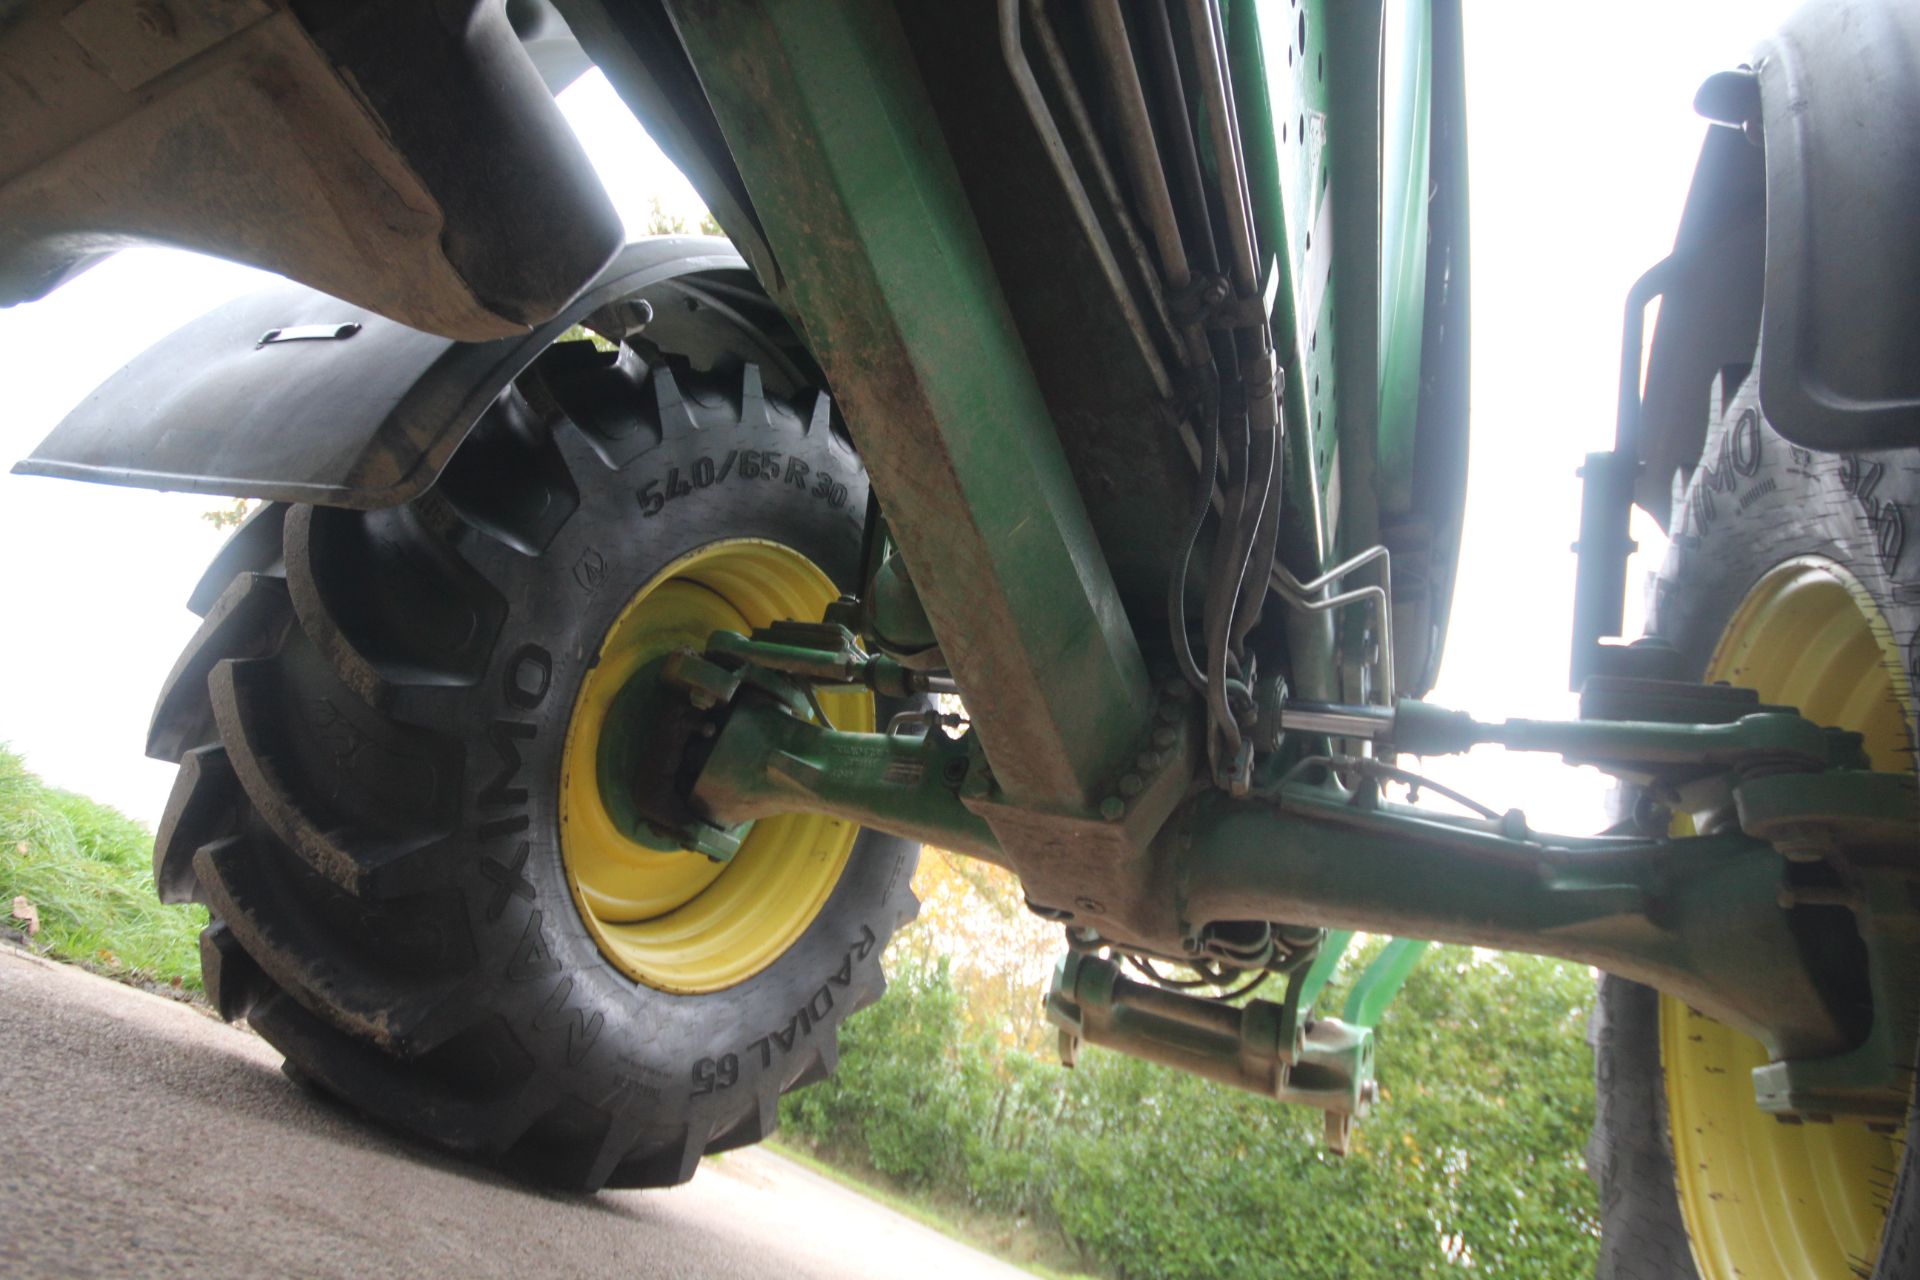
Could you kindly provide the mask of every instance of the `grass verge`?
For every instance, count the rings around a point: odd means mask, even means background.
[[[0,921],[20,940],[49,955],[136,984],[193,991],[201,989],[197,935],[208,919],[204,907],[162,905],[155,896],[151,866],[152,834],[144,824],[78,794],[50,787],[26,768],[21,756],[0,744]],[[30,933],[31,922],[22,915],[37,915],[39,930]]]
[[[1078,1267],[1066,1243],[1047,1239],[1023,1221],[1010,1221],[1003,1215],[989,1214],[901,1185],[878,1171],[831,1162],[807,1143],[776,1136],[762,1144],[771,1151],[927,1227],[1046,1280],[1098,1280]]]

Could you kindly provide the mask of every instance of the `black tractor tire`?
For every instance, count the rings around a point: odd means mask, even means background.
[[[1798,556],[1819,556],[1845,567],[1872,596],[1892,629],[1911,685],[1920,689],[1920,542],[1907,534],[1920,507],[1920,457],[1911,452],[1827,454],[1796,447],[1777,434],[1760,412],[1757,367],[1719,400],[1702,457],[1675,505],[1668,555],[1651,588],[1647,631],[1675,646],[1687,678],[1701,678],[1736,609],[1769,570]],[[1586,1164],[1599,1189],[1602,1235],[1597,1274],[1603,1280],[1696,1280],[1697,1273],[1679,1205],[1654,991],[1621,977],[1603,975],[1588,1032],[1595,1055],[1597,1108]],[[1920,1272],[1920,1109],[1910,1107],[1905,1157],[1892,1185],[1879,1259],[1873,1271],[1841,1272],[1904,1280]],[[1877,768],[1914,767],[1912,757],[1903,762],[1874,761]]]
[[[272,503],[255,513],[218,556],[191,601],[206,617],[158,698],[148,752],[182,766],[155,844],[155,880],[165,900],[205,902],[213,916],[201,939],[206,990],[224,1018],[245,1020],[285,1056],[289,1074],[410,1135],[540,1184],[575,1189],[670,1185],[690,1178],[701,1155],[755,1142],[774,1130],[779,1096],[831,1072],[841,1021],[882,994],[881,954],[891,934],[914,916],[915,844],[863,831],[828,901],[797,941],[756,976],[711,994],[675,995],[631,980],[603,957],[573,901],[561,857],[558,799],[563,742],[576,691],[622,605],[667,564],[718,539],[759,538],[795,548],[848,590],[860,569],[868,481],[823,392],[794,405],[764,391],[755,365],[701,373],[676,360],[593,359],[583,347],[505,391],[425,495],[399,508],[369,511]],[[562,374],[593,391],[594,413],[568,414]]]
[[[1601,1242],[1596,1274],[1602,1280],[1698,1280],[1679,1204],[1664,1082],[1658,1047],[1658,993],[1644,985],[1606,973],[1600,979],[1587,1036],[1595,1058],[1596,1100],[1594,1124],[1586,1151],[1586,1166],[1598,1189]]]

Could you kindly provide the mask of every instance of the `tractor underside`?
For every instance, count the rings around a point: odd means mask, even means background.
[[[1915,781],[1844,733],[1738,690],[1687,683],[1659,647],[1617,645],[1627,506],[1663,435],[1639,434],[1639,334],[1631,331],[1620,450],[1591,461],[1582,550],[1581,721],[1484,723],[1422,704],[1441,658],[1465,498],[1468,264],[1460,5],[1454,0],[1375,6],[1264,0],[886,5],[870,0],[561,0],[555,5],[360,5],[338,0],[13,4],[0,18],[0,143],[0,295],[29,299],[121,243],[174,242],[260,264],[301,282],[123,372],[22,467],[44,473],[374,511],[426,493],[509,379],[544,378],[577,423],[616,411],[567,383],[547,344],[576,322],[612,341],[605,388],[635,351],[667,352],[698,371],[749,345],[769,394],[823,385],[872,482],[860,589],[817,615],[715,636],[665,661],[618,747],[647,770],[599,777],[638,828],[724,863],[749,825],[786,812],[822,813],[1001,864],[1067,941],[1048,1005],[1066,1050],[1102,1043],[1327,1112],[1332,1142],[1373,1102],[1371,1028],[1421,944],[1390,946],[1337,1019],[1312,1008],[1351,930],[1558,954],[1657,986],[1766,1045],[1757,1101],[1782,1116],[1904,1117],[1920,998],[1898,975],[1912,961]],[[620,225],[548,97],[570,68],[560,18],[710,205],[731,240],[617,251]],[[1536,833],[1518,811],[1452,817],[1388,800],[1382,788],[1419,780],[1403,760],[1490,742],[1612,772],[1643,802],[1613,830],[1579,838]],[[647,515],[683,493],[765,465],[719,449],[635,489]],[[114,434],[156,369],[206,368],[147,440]],[[868,690],[892,713],[866,733],[835,724],[821,697]],[[296,434],[280,423],[351,369],[352,401]],[[774,479],[834,502],[834,479],[784,464]],[[1212,981],[1205,995],[1160,984],[1155,966],[1182,966]],[[1275,1000],[1236,998],[1271,975]]]

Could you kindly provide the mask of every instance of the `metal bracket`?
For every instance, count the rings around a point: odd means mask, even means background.
[[[939,732],[847,733],[822,724],[748,683],[735,700],[691,791],[692,804],[714,825],[726,827],[778,813],[821,812],[996,863],[1002,860],[1000,848],[987,824],[963,802],[962,791],[983,765],[971,734],[957,740]]]
[[[336,323],[311,324],[269,329],[257,340],[256,347],[275,343],[308,340],[342,340],[353,337],[364,327],[357,321]]]
[[[1307,582],[1301,582],[1278,560],[1273,565],[1270,588],[1291,607],[1306,612],[1335,612],[1351,604],[1372,602],[1379,631],[1378,648],[1370,664],[1376,672],[1368,696],[1388,708],[1395,704],[1395,661],[1393,648],[1392,587],[1390,555],[1386,546],[1375,546],[1345,561]],[[1332,596],[1323,595],[1326,589],[1376,560],[1380,563],[1380,583],[1347,590],[1336,590]]]
[[[1365,1115],[1375,1097],[1372,1031],[1334,1019],[1300,1020],[1297,991],[1284,1003],[1256,999],[1238,1007],[1148,985],[1125,977],[1112,960],[1077,950],[1060,959],[1046,1002],[1047,1017],[1062,1029],[1063,1061],[1071,1066],[1081,1042],[1107,1047],[1281,1101],[1317,1107],[1328,1115],[1326,1135],[1330,1149],[1344,1155],[1353,1118]]]
[[[710,639],[707,653],[728,663],[781,672],[815,684],[840,685],[865,685],[883,697],[904,698],[931,693],[956,693],[957,687],[951,678],[908,667],[885,654],[867,655],[850,629],[840,622],[778,622],[747,637],[731,632],[715,632]]]
[[[1761,1109],[1785,1117],[1829,1121],[1836,1115],[1860,1116],[1874,1123],[1900,1124],[1907,1114],[1912,1083],[1912,1047],[1920,1027],[1920,989],[1913,981],[1914,965],[1920,962],[1920,914],[1915,913],[1912,876],[1877,870],[1851,877],[1856,882],[1840,904],[1852,910],[1865,944],[1873,1021],[1864,1040],[1844,1052],[1824,1057],[1798,1057],[1772,1062],[1752,1071],[1756,1098]]]
[[[1592,674],[1668,678],[1679,675],[1677,652],[1660,642],[1605,645],[1604,638],[1618,637],[1623,625],[1627,561],[1637,547],[1630,538],[1629,524],[1635,486],[1642,465],[1639,434],[1642,356],[1646,306],[1665,293],[1686,262],[1677,254],[1661,261],[1641,276],[1630,289],[1626,301],[1614,447],[1611,451],[1588,454],[1578,472],[1583,482],[1579,540],[1571,547],[1577,558],[1570,678],[1570,687],[1577,692]]]

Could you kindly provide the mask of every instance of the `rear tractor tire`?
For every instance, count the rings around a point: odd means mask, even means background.
[[[663,358],[636,378],[630,353],[559,362],[580,387],[600,378],[597,414],[568,416],[566,384],[532,373],[502,394],[424,496],[387,511],[270,505],[256,512],[219,555],[192,600],[206,619],[158,698],[148,752],[182,766],[155,844],[160,895],[212,909],[201,947],[207,991],[227,1019],[244,1019],[285,1056],[289,1074],[410,1135],[538,1183],[578,1189],[674,1184],[690,1177],[701,1155],[755,1142],[773,1130],[779,1096],[832,1071],[841,1021],[882,994],[881,950],[913,913],[914,845],[824,817],[763,819],[729,863],[620,834],[594,786],[598,724],[624,681],[669,649],[788,617],[815,618],[858,572],[868,483],[823,394],[790,404],[764,391],[755,365],[709,374]],[[871,699],[841,694],[836,723],[872,725]]]

